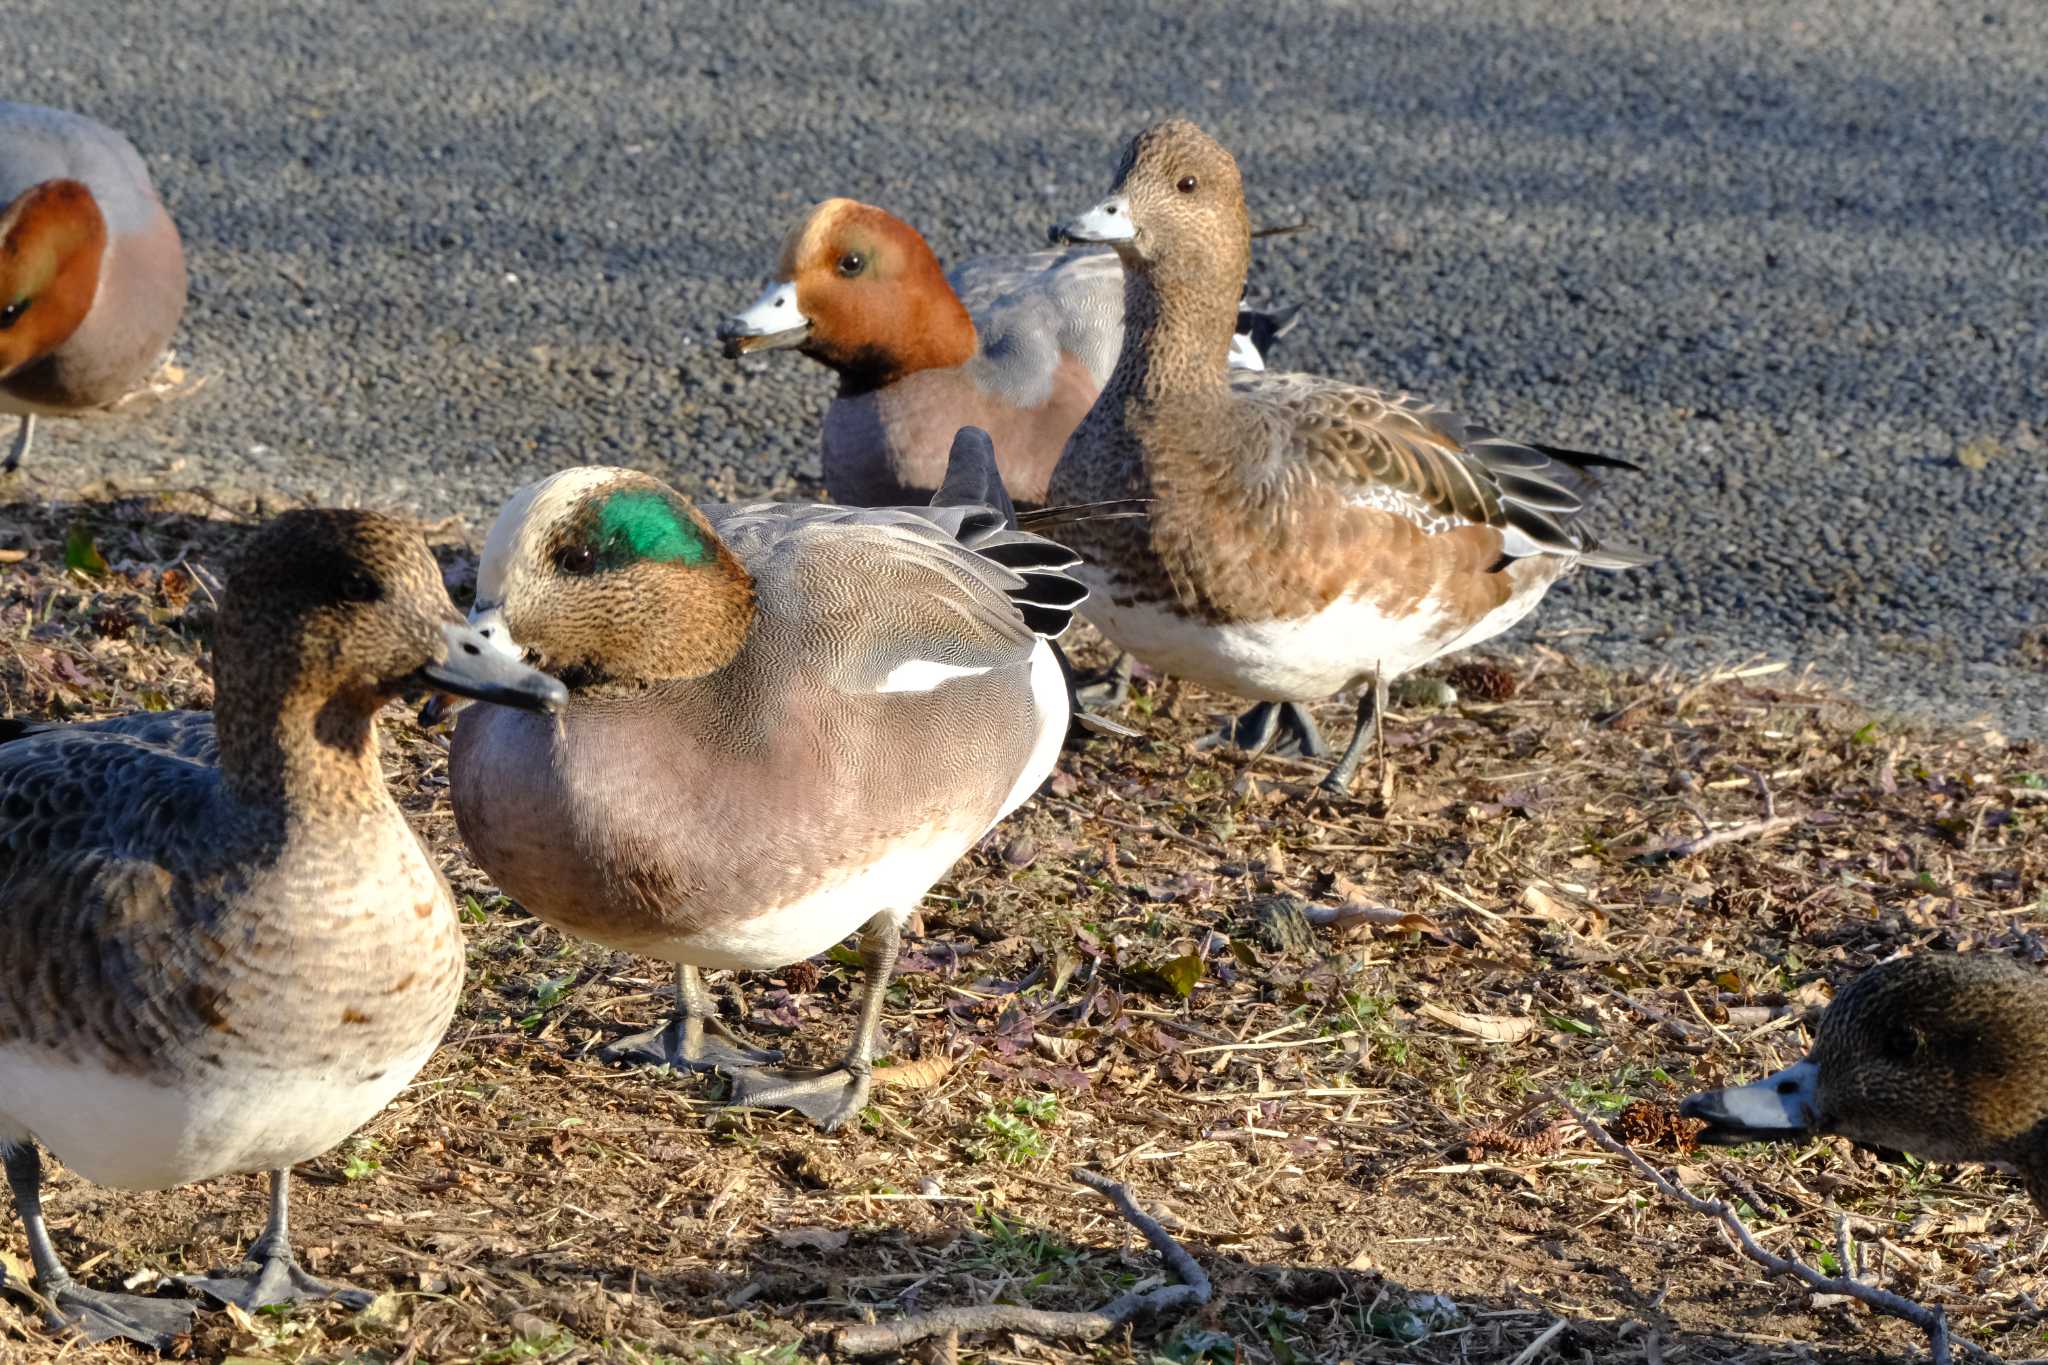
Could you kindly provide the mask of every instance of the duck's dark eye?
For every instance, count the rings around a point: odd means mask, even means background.
[[[1198,181],[1195,176],[1189,175],[1181,178],[1178,182],[1176,187],[1179,193],[1186,195],[1195,193],[1198,188]]]
[[[9,303],[0,309],[0,329],[10,328],[23,314],[28,308],[30,300],[22,299]]]
[[[341,597],[348,602],[369,603],[379,601],[383,594],[381,584],[367,573],[355,572],[348,575],[341,583]]]
[[[855,251],[844,254],[837,263],[838,272],[843,276],[849,278],[859,275],[864,269],[867,262],[865,257],[862,253]]]
[[[1913,1028],[1902,1022],[1895,1022],[1885,1027],[1879,1041],[1881,1055],[1889,1062],[1898,1063],[1910,1062],[1920,1051],[1920,1038]]]
[[[557,567],[565,573],[581,576],[591,573],[595,569],[596,558],[593,549],[586,545],[569,545],[557,551],[554,557]]]

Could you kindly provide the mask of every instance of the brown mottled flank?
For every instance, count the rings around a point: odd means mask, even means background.
[[[1494,615],[1525,610],[1547,584],[1578,562],[1634,563],[1630,556],[1604,555],[1571,517],[1579,502],[1565,487],[1578,473],[1541,450],[1502,440],[1424,401],[1298,373],[1228,377],[1227,356],[1251,246],[1239,170],[1228,152],[1191,123],[1173,120],[1142,133],[1127,149],[1113,192],[1127,197],[1136,239],[1118,246],[1127,264],[1126,334],[1116,372],[1063,454],[1046,495],[1053,505],[1148,498],[1151,518],[1079,522],[1065,538],[1085,557],[1112,603],[1162,603],[1194,622],[1211,624],[1301,619],[1344,597],[1363,597],[1389,616],[1406,615],[1428,597],[1443,605],[1442,649]],[[1374,641],[1360,640],[1361,675],[1370,669]]]
[[[81,116],[32,106],[0,102],[0,307],[27,304],[13,325],[0,329],[0,412],[77,412],[111,404],[135,389],[155,367],[184,310],[187,284],[181,242],[133,147],[116,132]]]
[[[358,512],[293,512],[254,534],[231,573],[216,632],[216,711],[138,714],[72,727],[35,728],[0,747],[0,1040],[10,1047],[175,1084],[222,1067],[256,1076],[319,1068],[345,1057],[345,1079],[379,1072],[438,1037],[452,1012],[463,975],[461,935],[445,883],[384,788],[372,719],[396,682],[439,656],[439,624],[456,616],[417,532],[389,519]],[[346,1048],[337,1052],[337,1020],[351,1020]]]
[[[794,904],[901,844],[976,838],[994,819],[1038,738],[1027,678],[1037,640],[1009,599],[1021,581],[930,519],[909,512],[766,503],[698,508],[643,473],[579,469],[540,486],[515,534],[502,519],[487,548],[478,600],[501,606],[510,635],[573,685],[571,706],[555,719],[478,706],[462,713],[450,758],[450,786],[464,842],[497,884],[535,913],[582,938],[682,962],[732,924]],[[707,538],[712,554],[704,564],[643,561],[580,576],[561,571],[557,558],[611,495],[654,489]],[[940,691],[876,692],[903,659],[937,660],[988,672],[951,681]],[[1005,531],[1001,543],[1045,545],[1038,538]]]

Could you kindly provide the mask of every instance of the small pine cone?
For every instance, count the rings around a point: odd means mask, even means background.
[[[1518,682],[1514,674],[1494,663],[1474,660],[1456,665],[1448,673],[1447,680],[1462,697],[1485,702],[1501,702],[1514,698],[1518,689]]]
[[[807,960],[801,960],[785,967],[779,974],[792,995],[806,994],[816,990],[820,980],[820,972],[814,964]]]
[[[1686,1153],[1696,1149],[1698,1135],[1706,1126],[1702,1121],[1681,1117],[1667,1106],[1640,1099],[1626,1105],[1612,1123],[1615,1134],[1632,1146],[1660,1148]]]

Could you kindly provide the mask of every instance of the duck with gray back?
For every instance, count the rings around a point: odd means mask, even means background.
[[[1871,1146],[1902,1150],[1929,1161],[2006,1163],[2020,1172],[2038,1209],[2048,1213],[2048,976],[1999,954],[1983,953],[1923,953],[1878,964],[1848,983],[1824,1012],[1809,1055],[1790,1067],[1746,1085],[1695,1094],[1682,1103],[1680,1113],[1710,1125],[1700,1140],[1723,1145],[1752,1141],[1787,1141],[1834,1133]]]
[[[1324,748],[1302,703],[1364,684],[1353,741],[1322,784],[1330,793],[1348,792],[1368,735],[1379,736],[1388,682],[1417,667],[1495,636],[1531,612],[1554,581],[1576,566],[1632,568],[1644,557],[1601,547],[1577,519],[1590,468],[1627,462],[1505,440],[1426,401],[1304,374],[1229,375],[1226,362],[1251,243],[1239,168],[1229,152],[1189,121],[1157,124],[1129,144],[1109,197],[1064,228],[1069,239],[1112,243],[1126,265],[1124,341],[1114,373],[1058,460],[1046,497],[1053,506],[1145,499],[1151,516],[1079,523],[1068,541],[1083,555],[1089,619],[1116,644],[1159,670],[1259,704],[1226,733],[1254,751],[1283,737],[1311,756]],[[1382,795],[1392,792],[1381,746]]]
[[[334,1295],[360,1307],[370,1296],[317,1281],[295,1263],[287,1229],[289,1167],[327,1151],[380,1110],[418,1071],[443,1036],[464,976],[464,947],[449,888],[385,787],[374,716],[402,688],[429,686],[511,705],[544,708],[566,700],[561,684],[492,650],[459,616],[417,531],[388,518],[362,512],[304,511],[284,514],[252,534],[231,569],[215,628],[215,711],[142,713],[78,725],[0,722],[0,1150],[52,1327],[166,1347],[189,1324],[191,1303],[87,1288],[70,1278],[43,1220],[39,1145],[97,1184],[157,1190],[240,1170],[271,1173],[270,1216],[244,1267],[192,1283],[244,1308]]]
[[[451,795],[462,835],[481,867],[526,908],[567,933],[674,964],[677,996],[668,1023],[605,1048],[607,1058],[732,1072],[736,1103],[794,1108],[829,1131],[861,1110],[901,923],[952,864],[1050,775],[1070,716],[1065,682],[1050,647],[1083,594],[1066,549],[1015,528],[985,434],[961,431],[945,483],[931,507],[876,509],[766,502],[698,507],[650,476],[612,467],[568,469],[517,492],[486,539],[473,624],[559,673],[571,688],[570,706],[553,722],[494,707],[468,707],[458,722],[451,759]],[[699,973],[702,968],[775,969],[823,951],[859,929],[865,984],[855,1038],[839,1065],[807,1072],[770,1067],[777,1059],[720,1027]]]
[[[187,281],[181,241],[135,148],[119,133],[79,114],[0,101],[0,411],[21,417],[4,469],[15,470],[30,449],[36,415],[79,413],[108,406],[136,389],[157,365],[185,308]]]

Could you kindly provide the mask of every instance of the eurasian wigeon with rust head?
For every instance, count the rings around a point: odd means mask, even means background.
[[[76,113],[0,101],[0,267],[0,411],[22,418],[3,468],[14,471],[28,451],[38,415],[74,415],[109,406],[136,390],[155,369],[185,308],[187,279],[180,238],[134,146],[120,133]]]
[[[879,207],[837,197],[811,207],[785,238],[771,282],[751,307],[725,320],[717,330],[729,356],[794,348],[838,373],[841,387],[823,422],[823,474],[833,500],[847,505],[882,506],[928,499],[943,479],[955,432],[970,425],[989,433],[1008,492],[1021,507],[1040,505],[1059,453],[1111,374],[1121,345],[1124,286],[1117,254],[1096,247],[973,259],[947,273],[919,231]],[[1261,347],[1285,332],[1295,316],[1244,312],[1233,342],[1232,368],[1263,369]]]
[[[312,1278],[294,1260],[288,1230],[289,1168],[331,1149],[403,1090],[440,1043],[464,980],[465,946],[451,893],[437,863],[390,796],[380,763],[376,714],[397,692],[418,686],[531,709],[564,705],[563,685],[495,650],[461,618],[417,529],[371,512],[303,510],[282,515],[251,535],[227,578],[214,635],[216,702],[212,712],[145,712],[71,726],[0,720],[0,1150],[51,1327],[97,1340],[123,1336],[163,1350],[189,1329],[193,1302],[86,1287],[68,1273],[43,1217],[41,1147],[96,1184],[158,1190],[235,1171],[270,1171],[270,1218],[242,1267],[187,1282],[243,1309],[329,1296],[362,1308],[372,1295]]]
[[[1753,1141],[1796,1141],[1833,1133],[1863,1144],[1907,1151],[1927,1161],[2002,1163],[2019,1171],[2038,1209],[2048,1214],[2048,976],[2000,953],[1918,953],[1873,966],[1844,985],[1822,1016],[1809,1055],[1780,1071],[1748,1084],[1695,1094],[1681,1104],[1681,1114],[1708,1124],[1700,1140],[1721,1146]]]
[[[1230,153],[1190,121],[1155,125],[1129,144],[1109,197],[1062,229],[1074,241],[1112,243],[1126,267],[1124,339],[1113,377],[1068,443],[1048,485],[1048,502],[1067,506],[1143,499],[1150,516],[1077,521],[1061,537],[1080,553],[1091,596],[1083,614],[1117,645],[1158,670],[1258,704],[1225,733],[1250,750],[1284,738],[1310,756],[1325,752],[1303,703],[1363,685],[1355,735],[1322,786],[1347,793],[1369,734],[1379,736],[1388,682],[1441,656],[1497,636],[1533,610],[1551,585],[1578,565],[1628,569],[1645,557],[1600,546],[1578,520],[1587,469],[1628,462],[1506,440],[1428,401],[1305,374],[1230,375],[1227,361],[1252,238],[1238,167]],[[1382,796],[1392,795],[1381,741]]]

